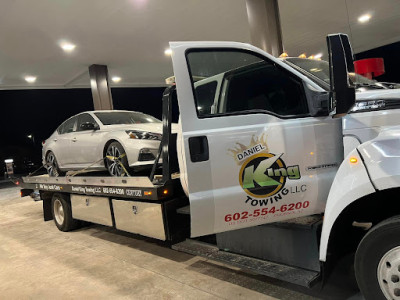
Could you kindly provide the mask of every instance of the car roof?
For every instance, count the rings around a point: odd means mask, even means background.
[[[95,110],[93,111],[88,111],[82,112],[78,114],[77,115],[85,113],[89,113],[104,112],[129,112],[142,113],[140,112],[135,111],[123,110]]]

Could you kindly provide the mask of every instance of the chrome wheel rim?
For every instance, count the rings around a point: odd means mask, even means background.
[[[56,164],[56,160],[54,154],[51,152],[47,155],[46,160],[46,167],[49,175],[52,176],[58,176],[57,166]]]
[[[64,212],[62,204],[60,200],[58,199],[57,198],[54,202],[53,211],[54,209],[54,216],[57,223],[57,224],[62,225],[64,221]]]
[[[378,281],[382,292],[387,299],[400,299],[400,245],[390,250],[385,254],[383,256],[378,265],[377,272]]]
[[[121,165],[120,158],[119,158],[121,154],[120,150],[115,146],[110,146],[107,151],[107,155],[108,157],[112,157],[112,159],[108,158],[107,159],[107,167],[110,174],[110,175],[115,176],[122,176],[125,174]]]

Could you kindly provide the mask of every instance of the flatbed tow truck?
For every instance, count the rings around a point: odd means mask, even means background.
[[[354,265],[357,282],[366,299],[400,299],[400,205],[398,198],[400,179],[400,129],[385,130],[376,138],[360,145],[344,158],[341,118],[354,106],[355,94],[347,73],[354,72],[352,51],[347,35],[335,34],[327,37],[331,77],[331,91],[327,92],[296,70],[257,48],[247,44],[228,42],[171,42],[173,66],[176,84],[166,89],[163,95],[163,134],[158,155],[149,176],[117,177],[72,176],[60,177],[30,176],[21,179],[21,195],[26,196],[38,190],[43,201],[44,221],[53,219],[60,231],[71,231],[87,221],[169,242],[173,249],[201,256],[282,280],[309,287],[322,280],[339,257],[354,252]],[[178,100],[180,115],[178,134],[171,134],[172,103]]]

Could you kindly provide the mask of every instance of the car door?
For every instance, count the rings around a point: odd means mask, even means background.
[[[315,118],[309,115],[305,88],[325,92],[301,74],[259,49],[246,44],[225,42],[178,42],[171,44],[173,65],[176,82],[182,130],[184,164],[181,164],[181,174],[186,174],[191,210],[191,236],[199,236],[279,221],[323,212],[329,189],[339,164],[343,159],[343,149],[341,120],[327,116]],[[223,80],[212,88],[216,93],[215,97],[207,95],[208,100],[204,101],[204,90],[197,94],[202,82],[209,84],[214,78],[220,80],[222,75]],[[203,100],[200,106],[197,97]],[[204,108],[205,104],[213,106]]]
[[[64,122],[60,127],[59,135],[54,138],[53,151],[55,154],[58,163],[60,167],[64,167],[68,166],[71,162],[72,158],[70,150],[72,135],[76,128],[76,121],[77,121],[76,117],[72,117]]]
[[[102,158],[101,140],[100,138],[101,134],[99,130],[100,128],[98,124],[95,120],[90,114],[86,113],[82,113],[77,116],[77,128],[72,136],[71,143],[71,153],[74,158],[72,163],[76,165],[87,165],[92,164]],[[94,124],[97,129],[95,130],[82,128],[82,124],[90,122]]]

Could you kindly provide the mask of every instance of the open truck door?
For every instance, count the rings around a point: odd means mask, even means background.
[[[182,130],[183,156],[184,163],[180,164],[182,180],[187,182],[190,204],[192,237],[205,235],[289,219],[323,212],[328,192],[339,165],[343,159],[342,127],[340,118],[336,119],[329,115],[328,94],[303,75],[258,48],[245,44],[229,42],[171,42],[174,73],[176,82]]]

